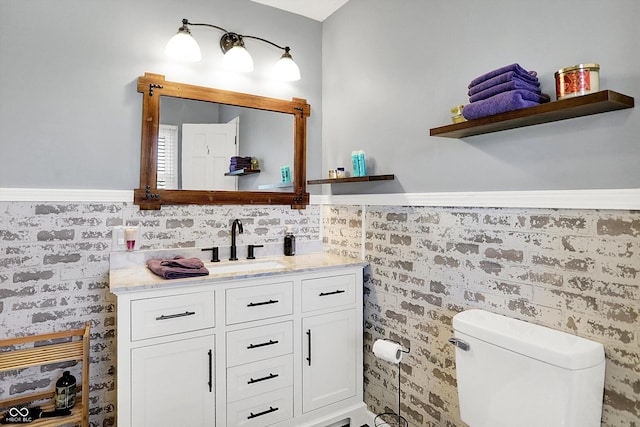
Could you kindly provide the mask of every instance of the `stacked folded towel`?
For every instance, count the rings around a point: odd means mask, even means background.
[[[251,169],[251,157],[232,156],[234,157],[231,157],[229,171],[232,172],[239,170],[246,169]]]
[[[529,107],[550,101],[550,97],[541,92],[536,71],[527,71],[518,64],[512,64],[491,71],[472,80],[468,87],[468,92],[470,103],[463,108],[462,114],[468,120],[489,116],[505,112]]]
[[[208,275],[210,273],[199,258],[185,258],[181,256],[177,256],[172,259],[167,260],[155,259],[151,259],[147,261],[147,266],[153,273],[166,279],[175,279],[191,277],[204,276]]]

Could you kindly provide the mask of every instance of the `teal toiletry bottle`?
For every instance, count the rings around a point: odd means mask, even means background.
[[[352,151],[351,155],[353,170],[353,176],[356,177],[360,176],[360,169],[359,164],[358,151]]]
[[[358,153],[358,158],[359,176],[365,176],[367,175],[366,171],[366,167],[365,154],[363,150],[359,150]]]
[[[56,410],[71,409],[75,405],[76,389],[76,378],[68,371],[64,371],[62,377],[56,382],[55,397],[55,406]]]

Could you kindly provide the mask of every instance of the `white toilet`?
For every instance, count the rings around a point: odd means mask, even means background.
[[[601,421],[605,366],[604,349],[602,344],[562,332],[477,309],[472,309],[455,315],[453,319],[454,338],[448,340],[456,346],[456,369],[461,419],[471,427],[600,427]]]

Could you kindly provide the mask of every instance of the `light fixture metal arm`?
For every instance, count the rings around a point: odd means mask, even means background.
[[[235,33],[230,32],[223,28],[212,24],[204,23],[193,23],[188,21],[185,17],[182,21],[183,25],[198,26],[204,26],[214,28],[219,30],[227,34],[235,35],[240,37],[240,39],[246,38],[258,40],[264,42],[284,51],[287,52],[291,49],[288,46],[284,47],[277,44],[266,39],[260,37]]]
[[[183,25],[200,26],[204,26],[214,28],[223,31],[224,33],[228,33],[230,32],[221,27],[212,24],[202,23],[193,23],[188,21],[188,19],[182,19]]]
[[[291,49],[287,46],[288,47],[283,47],[263,38],[258,37],[249,35],[239,35],[243,38],[247,38],[254,39],[264,42],[282,50],[288,51]]]

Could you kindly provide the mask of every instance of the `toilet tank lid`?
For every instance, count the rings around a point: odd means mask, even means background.
[[[472,309],[456,314],[453,319],[453,326],[454,330],[495,345],[565,369],[585,369],[599,364],[604,361],[604,348],[602,344],[549,328],[478,309]]]

